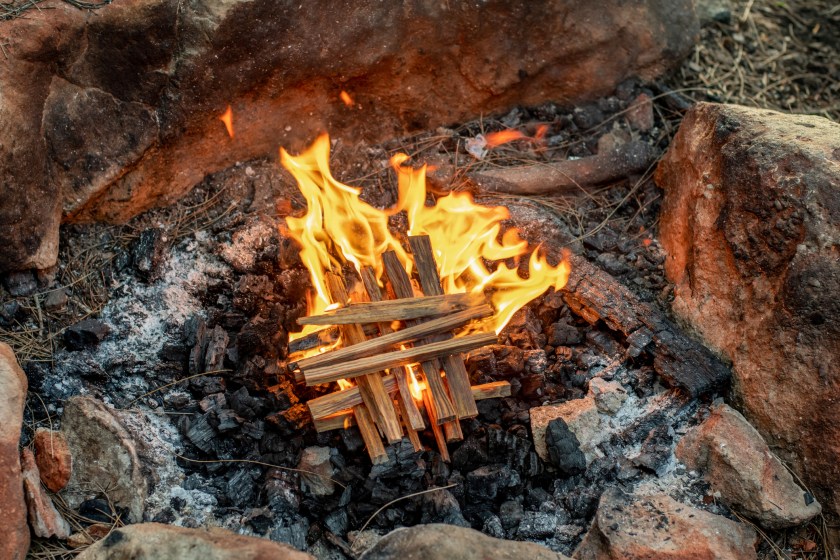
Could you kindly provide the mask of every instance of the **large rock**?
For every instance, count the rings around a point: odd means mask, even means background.
[[[27,504],[29,524],[35,536],[43,538],[56,537],[60,539],[65,539],[70,536],[70,526],[57,509],[41,484],[40,475],[33,452],[26,447],[21,454],[21,463],[25,500]]]
[[[26,17],[0,22],[5,55],[0,72],[0,174],[5,202],[0,208],[0,236],[6,243],[0,257],[0,271],[47,267],[56,260],[59,219],[121,221],[153,205],[171,202],[209,173],[254,156],[274,156],[279,145],[298,149],[324,129],[343,139],[375,140],[459,121],[519,104],[533,104],[548,100],[569,104],[605,94],[629,76],[651,79],[677,63],[691,49],[698,27],[691,0],[658,0],[586,2],[538,2],[493,0],[479,3],[379,2],[368,0],[331,5],[251,0],[208,0],[186,3],[175,0],[123,0],[91,13],[56,0],[47,0],[50,9],[28,11]],[[217,117],[232,105],[235,137],[231,140]],[[342,89],[353,98],[349,107],[339,99]]]
[[[105,494],[114,505],[128,510],[128,522],[141,522],[147,494],[147,482],[141,471],[141,466],[134,441],[122,423],[103,402],[89,397],[73,397],[66,401],[61,421],[61,429],[74,460],[70,479],[61,494],[70,507],[77,508],[83,501]]]
[[[193,560],[312,560],[313,557],[297,550],[288,545],[254,537],[242,536],[226,530],[217,528],[209,530],[191,529],[155,523],[143,523],[115,529],[108,536],[92,545],[78,556],[76,560],[153,560],[164,559]]]
[[[380,540],[362,556],[362,560],[390,560],[402,558],[410,558],[416,560],[482,560],[491,558],[499,560],[518,560],[526,558],[536,560],[568,560],[566,557],[534,543],[511,541],[493,538],[475,530],[451,525],[437,524],[430,524],[394,530]]]
[[[760,435],[741,414],[724,404],[714,408],[708,418],[700,425],[688,432],[680,441],[676,449],[676,455],[688,467],[702,472],[714,491],[720,493],[721,499],[725,504],[757,522],[763,527],[777,529],[804,524],[821,512],[820,504],[797,484],[790,473],[770,450]]]
[[[651,496],[633,496],[611,488],[601,498],[592,526],[574,554],[576,560],[599,560],[606,559],[639,560],[663,559],[674,560],[753,560],[757,558],[755,547],[757,536],[752,528],[717,515],[682,504],[663,494]]]
[[[28,384],[27,379],[18,364],[13,352],[9,346],[0,341],[0,510],[3,514],[3,538],[0,538],[0,558],[12,560],[23,560],[28,552],[30,541],[30,533],[27,524],[27,509],[24,499],[23,486],[19,456],[19,446],[25,401]]]
[[[675,284],[673,309],[678,316],[697,329],[706,341],[732,360],[735,403],[780,458],[789,463],[828,510],[840,511],[840,297],[840,125],[821,118],[725,105],[698,104],[686,116],[655,177],[665,192],[661,217],[661,241],[668,254],[665,273]]]

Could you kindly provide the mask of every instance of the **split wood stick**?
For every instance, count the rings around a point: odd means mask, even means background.
[[[370,415],[379,426],[390,444],[402,440],[402,430],[391,400],[384,386],[380,372],[381,368],[377,368],[364,373],[369,374],[359,377],[357,383],[361,395]],[[349,300],[343,280],[340,276],[333,273],[327,273],[325,278],[332,301],[341,304],[346,304]],[[365,340],[365,336],[360,325],[344,325],[340,327],[342,338],[346,344],[357,344]],[[362,426],[363,420],[357,418],[361,429],[370,430],[367,426]],[[345,376],[339,376],[331,381],[336,381]]]
[[[335,413],[345,410],[363,402],[358,386],[354,386],[349,388],[333,392],[310,400],[306,403],[313,418],[317,420],[325,418]],[[384,389],[390,394],[397,390],[398,386],[394,375],[387,375],[382,378]]]
[[[426,379],[427,386],[431,395],[431,400],[435,403],[439,421],[445,422],[455,418],[456,412],[447,392],[446,388],[440,374],[440,366],[436,360],[421,361],[421,369]],[[402,299],[414,296],[410,278],[400,262],[395,252],[387,251],[382,256],[386,274],[396,297]],[[419,324],[419,320],[412,320],[407,323],[409,327]],[[432,337],[418,341],[418,345],[432,341]]]
[[[418,431],[413,427],[408,419],[408,414],[403,399],[398,397],[394,399],[395,405],[406,429],[406,433],[415,451],[419,452],[423,450],[423,447],[419,437]],[[424,430],[425,428],[425,422],[424,424]]]
[[[493,311],[491,306],[485,304],[470,308],[397,331],[392,331],[388,323],[379,323],[383,335],[363,342],[300,360],[289,364],[290,368],[310,369],[364,357],[371,356],[432,335],[450,331],[455,328],[463,326],[474,320],[492,315]]]
[[[478,411],[470,389],[470,380],[462,356],[457,353],[446,357],[442,362],[453,403],[459,418],[477,417]],[[421,236],[409,236],[409,242],[418,272],[422,290],[428,296],[437,296],[444,293],[440,279],[429,236],[423,235]]]
[[[290,363],[296,360],[294,354],[301,354],[309,350],[323,346],[329,346],[335,343],[339,338],[340,334],[337,326],[329,326],[310,333],[289,342],[288,347],[288,352]],[[366,336],[373,336],[377,334],[375,325],[363,325],[363,329]],[[302,359],[305,355],[297,359]]]
[[[452,421],[443,424],[445,438],[447,442],[456,442],[464,440],[464,436],[458,417]]]
[[[345,428],[356,424],[353,415],[353,411],[350,409],[352,405],[362,402],[359,394],[355,387],[344,391],[353,391],[356,400],[352,400],[348,401],[347,408],[345,409],[320,418],[313,418],[316,430],[320,432],[336,429]],[[480,385],[473,386],[472,390],[474,397],[477,401],[492,398],[506,397],[511,395],[511,388],[509,383],[505,381],[499,381]],[[397,386],[392,381],[394,389]]]
[[[297,322],[301,325],[332,325],[376,323],[385,321],[404,320],[433,317],[448,314],[481,304],[486,300],[482,294],[442,294],[434,297],[413,297],[405,299],[355,303],[316,315],[298,318]]]
[[[447,442],[443,432],[443,428],[439,425],[440,421],[436,416],[436,411],[434,405],[433,399],[429,390],[423,390],[423,397],[432,431],[435,439],[442,459],[446,462],[450,462],[450,458],[447,445]]]
[[[397,399],[400,403],[398,409],[406,424],[407,432],[413,444],[416,437],[419,445],[419,438],[414,430],[425,430],[425,423],[408,386],[406,367],[399,366],[390,370],[396,380],[399,394]],[[361,272],[363,283],[371,301],[377,302],[383,300],[381,291],[379,287],[375,272],[372,267],[364,267]],[[383,322],[379,324],[381,336],[378,340],[381,342],[383,338],[394,335],[389,323]],[[431,331],[423,335],[430,334],[435,331]],[[405,336],[405,330],[402,335]]]
[[[368,453],[373,464],[382,464],[388,462],[388,457],[381,440],[378,432],[366,406],[362,404],[353,408],[353,415],[357,422],[362,438],[366,445]]]
[[[455,353],[466,352],[492,343],[497,340],[497,336],[492,333],[481,333],[439,341],[424,345],[362,358],[340,364],[334,364],[322,367],[303,370],[304,378],[307,384],[311,386],[343,379],[352,379],[380,371],[385,368],[403,366],[418,362],[422,363],[427,362]],[[441,383],[439,370],[433,370]]]

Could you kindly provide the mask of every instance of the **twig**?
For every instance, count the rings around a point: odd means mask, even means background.
[[[379,513],[396,503],[413,497],[436,491],[452,488],[458,485],[457,482],[446,486],[432,488],[406,495],[395,499],[385,504],[373,513],[359,530],[359,533],[363,532],[370,523]]]

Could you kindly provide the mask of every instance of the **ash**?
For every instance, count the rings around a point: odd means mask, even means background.
[[[109,300],[89,328],[88,343],[58,349],[52,364],[31,363],[27,368],[50,412],[60,414],[62,401],[75,394],[90,394],[112,405],[135,437],[153,489],[146,503],[145,519],[191,527],[215,526],[285,542],[326,559],[352,556],[352,544],[401,526],[438,522],[470,526],[497,537],[537,542],[569,555],[586,532],[602,493],[607,486],[650,493],[664,491],[681,501],[704,507],[705,486],[673,460],[673,436],[696,422],[697,403],[661,385],[647,357],[628,358],[626,341],[602,325],[592,326],[573,314],[556,293],[548,292],[519,312],[493,345],[470,353],[465,359],[473,384],[507,379],[512,385],[512,397],[478,402],[479,417],[462,421],[464,441],[450,444],[451,463],[442,462],[430,430],[420,435],[426,450],[416,454],[407,440],[389,447],[389,463],[372,467],[356,428],[319,434],[314,429],[304,402],[329,390],[297,386],[285,366],[288,336],[304,310],[310,282],[292,241],[281,233],[282,216],[303,207],[293,184],[270,162],[250,162],[208,179],[182,204],[186,207],[223,190],[231,206],[214,205],[189,231],[165,209],[138,218],[130,244],[114,244],[115,258],[107,273]],[[646,231],[656,219],[656,189],[649,183],[618,188],[610,197],[621,198],[631,189],[639,205],[619,211],[620,221],[603,221],[617,213],[609,207],[570,219],[533,200],[504,200],[525,238],[556,255],[567,245],[618,277],[649,302],[669,297],[661,268],[664,257],[655,240],[626,235],[625,231]],[[565,422],[576,434],[575,464],[538,455],[533,439],[534,408],[568,402],[592,408],[577,424]],[[296,469],[314,470],[321,465],[300,465],[305,448],[324,447],[332,480],[304,477]],[[394,193],[385,183],[365,184],[365,198],[387,205]],[[409,494],[446,486],[450,487],[393,503],[372,519],[363,535],[357,532],[381,506]],[[601,404],[596,389],[605,382],[623,398]],[[382,149],[371,149],[372,167],[381,169]],[[107,239],[109,234],[94,229],[76,235]],[[336,145],[336,160],[350,157]],[[345,165],[363,175],[366,165]],[[521,112],[507,118],[525,119]]]

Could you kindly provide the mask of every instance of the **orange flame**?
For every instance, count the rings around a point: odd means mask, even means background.
[[[228,105],[225,113],[218,117],[224,124],[226,128],[228,134],[231,139],[234,138],[233,119],[232,109],[230,105]]]
[[[486,146],[491,147],[491,148],[517,140],[526,138],[526,136],[520,131],[512,129],[507,129],[502,131],[490,133],[484,135]]]
[[[353,98],[345,91],[343,89],[340,93],[340,98],[345,105],[349,107],[353,107],[354,102]]]
[[[295,178],[307,204],[307,211],[302,217],[286,217],[289,232],[301,245],[301,257],[310,273],[316,293],[310,314],[323,313],[329,303],[324,280],[324,273],[349,261],[358,269],[370,265],[380,278],[383,268],[380,257],[385,251],[393,250],[410,274],[413,264],[411,259],[389,227],[388,218],[403,211],[407,214],[410,235],[429,235],[446,293],[488,292],[495,312],[490,322],[498,333],[519,309],[551,287],[559,289],[566,285],[570,267],[565,260],[553,267],[538,250],[530,253],[525,279],[519,275],[519,266],[507,266],[506,259],[518,260],[529,252],[529,246],[514,227],[502,232],[502,222],[511,216],[503,206],[489,207],[476,204],[469,193],[452,193],[438,199],[433,206],[426,205],[426,167],[415,169],[402,165],[409,159],[406,154],[397,154],[390,160],[398,179],[399,201],[391,208],[380,211],[359,199],[360,190],[337,181],[331,174],[328,163],[330,143],[327,135],[322,135],[302,154],[293,157],[281,148],[281,163]]]

